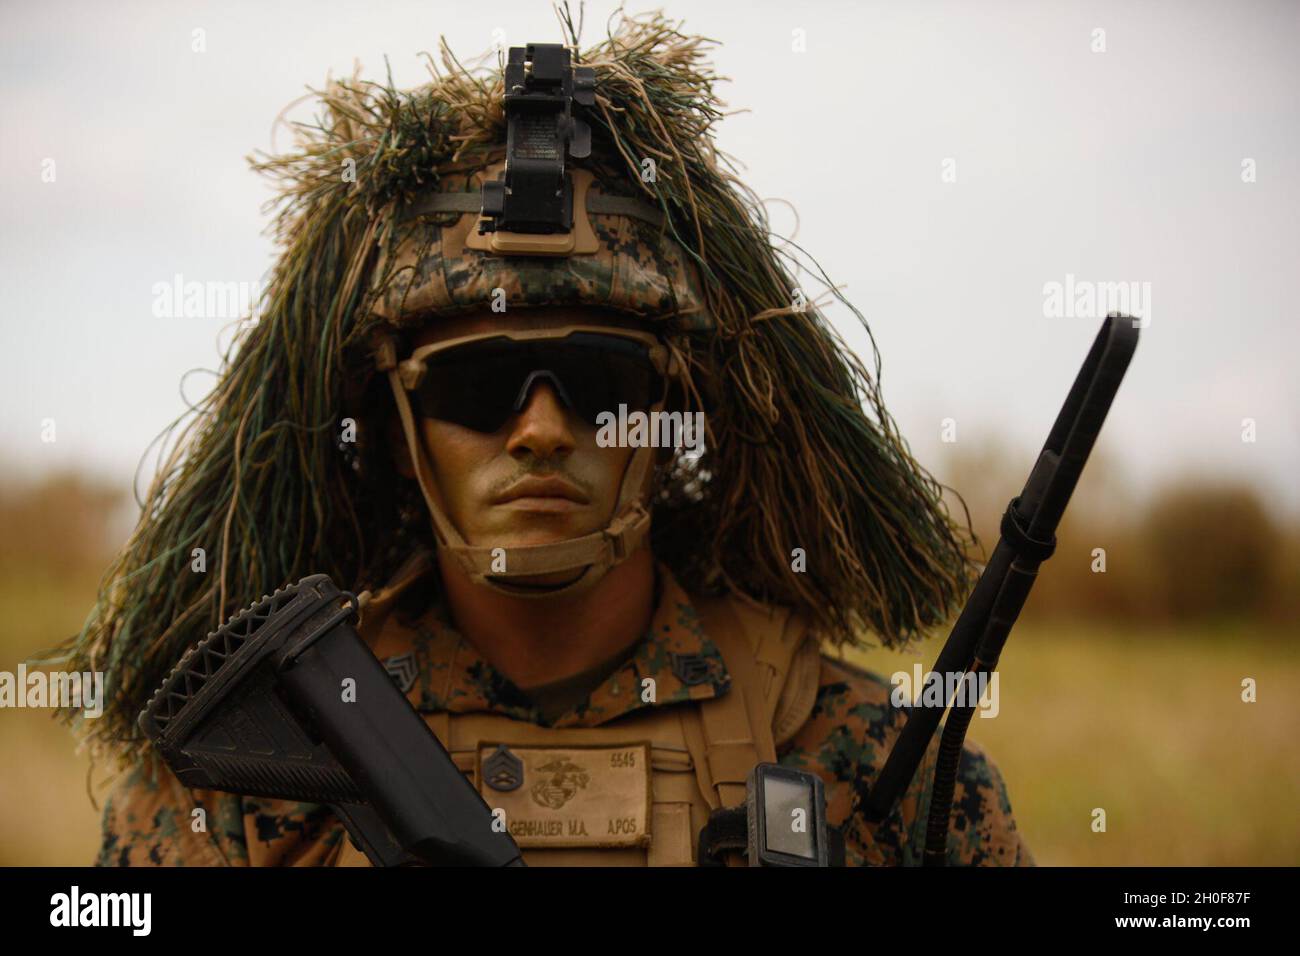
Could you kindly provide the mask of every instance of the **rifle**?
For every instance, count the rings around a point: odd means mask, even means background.
[[[356,844],[375,866],[426,865],[523,866],[520,849],[353,628],[358,603],[353,595],[338,590],[327,575],[317,573],[262,598],[188,651],[170,672],[137,720],[185,787],[326,804],[337,814]]]
[[[961,673],[965,675],[939,707],[912,706],[906,722],[864,804],[868,819],[879,821],[888,816],[913,777],[945,711],[952,710],[943,732],[933,783],[924,862],[928,866],[944,866],[957,767],[976,701],[953,704],[964,685],[980,687],[979,679],[992,673],[1042,564],[1055,551],[1055,532],[1138,343],[1139,328],[1132,318],[1112,313],[1106,318],[1070,390],[1021,493],[1010,502],[1001,520],[1000,538],[931,671],[931,676]]]

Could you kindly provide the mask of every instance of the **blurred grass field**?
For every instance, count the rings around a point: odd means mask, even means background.
[[[1300,744],[1300,655],[1293,644],[1248,627],[1113,629],[1091,624],[1053,627],[1018,624],[1000,661],[1000,714],[973,720],[969,736],[989,752],[1005,778],[1017,820],[1039,865],[1296,865],[1300,859]],[[927,671],[942,641],[929,641],[918,653],[898,654],[877,650],[849,656],[886,677],[920,660]],[[1241,681],[1247,676],[1256,679],[1257,703],[1243,703]],[[1092,810],[1106,809],[1106,833],[1092,832]]]
[[[970,736],[988,749],[1008,781],[1013,809],[1040,865],[1294,865],[1300,862],[1300,739],[1300,654],[1293,643],[1255,627],[1108,628],[1098,625],[1047,626],[1019,625],[1002,659],[1000,716],[974,720]],[[84,864],[93,860],[99,841],[99,818],[87,792],[88,763],[70,736],[46,711],[0,709],[0,865]],[[32,566],[0,575],[0,670],[15,671],[18,661],[78,630],[93,601],[96,579],[88,573],[60,574]],[[933,640],[909,655],[873,651],[850,656],[881,674],[932,663],[938,644]],[[1247,676],[1258,681],[1258,703],[1242,703],[1240,681]],[[1107,833],[1093,833],[1090,826],[1095,806],[1107,810]],[[100,784],[108,775],[102,767],[94,774]]]

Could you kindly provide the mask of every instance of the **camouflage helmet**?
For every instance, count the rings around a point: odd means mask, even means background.
[[[610,163],[575,167],[574,232],[590,237],[589,243],[560,255],[496,254],[476,231],[483,183],[501,175],[503,165],[495,150],[478,170],[446,172],[439,176],[439,189],[390,209],[402,238],[383,254],[375,271],[372,311],[377,317],[399,328],[430,321],[431,317],[482,308],[499,289],[508,308],[560,305],[597,306],[643,318],[663,321],[676,331],[704,332],[713,328],[696,268],[680,245],[666,232],[664,213],[636,194]]]

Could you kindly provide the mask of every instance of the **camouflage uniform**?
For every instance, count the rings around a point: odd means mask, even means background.
[[[648,629],[629,659],[580,704],[549,723],[529,697],[489,664],[450,627],[438,607],[428,609],[372,645],[420,714],[487,712],[551,727],[592,727],[608,724],[643,707],[690,707],[691,702],[726,694],[732,684],[721,655],[702,627],[691,599],[662,564],[658,569],[661,596]],[[121,781],[106,804],[99,865],[209,865],[310,866],[335,864],[348,835],[327,806],[186,789],[164,767],[155,783],[140,766]],[[890,686],[882,678],[822,653],[816,702],[808,721],[777,753],[780,764],[816,772],[825,782],[828,822],[843,832],[848,865],[914,865],[920,862],[937,739],[893,815],[875,825],[856,811],[883,764],[905,718],[890,702]],[[949,846],[950,865],[1032,865],[1032,858],[1019,834],[1000,773],[978,747],[968,742],[960,765]],[[703,678],[685,684],[673,663],[688,655]],[[656,679],[657,703],[648,705],[636,691],[644,677]],[[205,810],[206,832],[194,831],[195,808]]]

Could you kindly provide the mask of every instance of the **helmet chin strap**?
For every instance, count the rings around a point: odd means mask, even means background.
[[[469,545],[447,516],[437,484],[431,474],[415,424],[408,395],[395,362],[386,369],[419,485],[430,511],[440,550],[448,552],[472,580],[514,597],[548,597],[581,593],[593,587],[608,571],[631,555],[641,544],[649,530],[650,515],[642,499],[651,469],[653,448],[642,446],[635,450],[624,472],[612,518],[604,529],[583,536],[546,544],[505,548]],[[526,579],[568,571],[582,571],[575,580],[555,587],[530,585]]]

